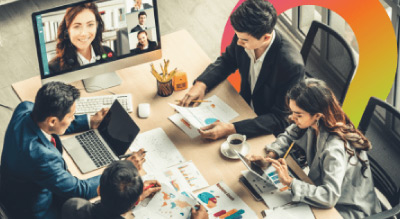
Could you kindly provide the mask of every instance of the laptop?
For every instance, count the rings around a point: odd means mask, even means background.
[[[119,102],[116,100],[114,102],[97,129],[93,129],[62,141],[64,147],[67,152],[72,158],[82,173],[86,173],[100,168],[109,164],[114,161],[119,160],[119,156],[124,154],[132,143],[138,134],[140,129]]]

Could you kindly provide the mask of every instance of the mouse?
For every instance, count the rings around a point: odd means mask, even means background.
[[[148,103],[142,103],[138,105],[138,116],[141,118],[148,118],[148,117],[150,114],[150,104]]]

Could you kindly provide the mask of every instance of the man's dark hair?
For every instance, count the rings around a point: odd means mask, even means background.
[[[138,15],[138,19],[139,19],[141,15],[145,15],[147,18],[147,15],[145,11],[141,11]]]
[[[247,0],[240,5],[230,16],[231,23],[236,32],[240,32],[247,33],[256,38],[256,39],[260,39],[264,34],[272,32],[277,21],[277,14],[275,9],[271,3],[267,1],[261,0]]]
[[[141,178],[138,173],[138,171],[132,162],[126,160],[114,162],[107,167],[104,171],[100,179],[100,190],[101,202],[107,213],[111,215],[120,215],[125,213],[132,208],[135,203],[139,198],[143,191],[143,182]]]
[[[78,89],[71,85],[66,84],[61,82],[49,82],[42,86],[39,90],[36,96],[35,101],[34,107],[32,113],[33,119],[37,122],[42,122],[47,118],[53,116],[57,117],[60,121],[64,119],[65,115],[69,113],[71,109],[71,107],[74,103],[76,99],[80,98],[80,93]]]

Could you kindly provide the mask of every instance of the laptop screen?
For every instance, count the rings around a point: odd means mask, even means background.
[[[112,105],[109,111],[106,115],[103,120],[99,125],[98,130],[100,134],[117,156],[123,155],[129,147],[137,135],[139,133],[140,129],[125,110],[116,99]]]

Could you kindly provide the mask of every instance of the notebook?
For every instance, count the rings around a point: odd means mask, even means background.
[[[124,154],[131,144],[141,129],[136,124],[118,101],[114,101],[111,107],[97,129],[93,129],[62,141],[64,148],[76,164],[82,173],[86,173],[100,168],[109,164],[114,161],[119,160],[119,156]]]

